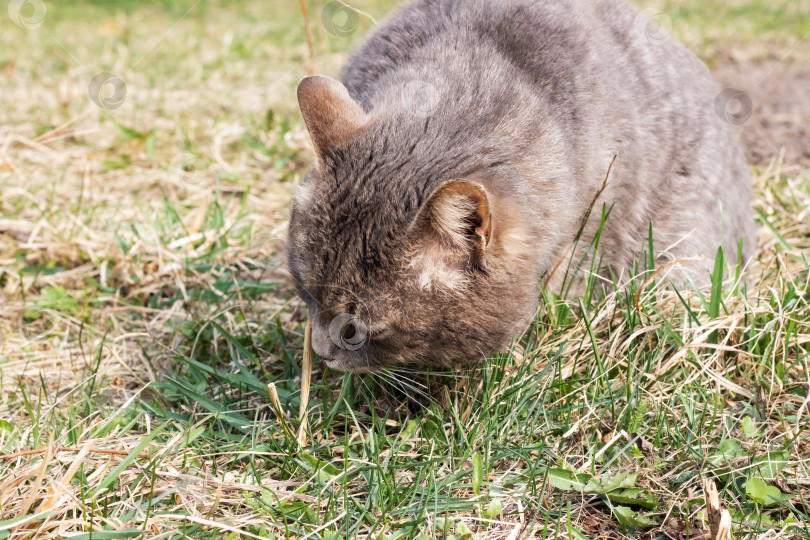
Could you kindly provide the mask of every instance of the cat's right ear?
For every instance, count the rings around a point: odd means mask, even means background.
[[[338,81],[324,76],[308,76],[299,83],[297,92],[300,109],[314,146],[316,154],[319,158],[329,149],[345,141],[364,126],[368,120],[368,116],[358,103],[352,99],[344,85]]]
[[[446,183],[436,190],[422,208],[409,229],[411,240],[416,248],[411,263],[420,267],[419,284],[421,288],[459,289],[463,287],[471,269],[485,269],[486,257],[492,234],[492,217],[489,197],[484,187],[476,183],[460,180],[454,180]]]

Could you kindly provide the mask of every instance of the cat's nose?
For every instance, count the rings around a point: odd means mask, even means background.
[[[317,325],[312,328],[312,346],[316,354],[323,359],[329,359],[333,357],[335,350],[335,345],[332,341],[327,330],[323,328],[319,328]]]

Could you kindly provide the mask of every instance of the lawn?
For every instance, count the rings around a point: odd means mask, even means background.
[[[779,118],[753,119],[747,124],[759,235],[757,257],[745,284],[718,267],[710,290],[673,292],[643,264],[630,287],[566,301],[549,294],[532,327],[510,351],[475,365],[442,372],[407,370],[360,376],[329,372],[316,359],[302,415],[302,365],[306,309],[293,293],[282,260],[291,194],[312,162],[308,139],[295,105],[295,86],[311,65],[299,3],[279,0],[69,1],[12,0],[0,13],[0,538],[431,538],[701,538],[707,526],[702,480],[714,480],[738,538],[810,538],[810,151],[784,154],[778,131],[766,131],[796,107],[781,107]],[[810,67],[810,0],[639,0],[659,22],[718,71],[733,78],[764,65],[769,83],[775,70]],[[316,71],[335,76],[353,45],[397,2],[362,0],[355,11],[338,10],[335,3],[309,1]],[[810,93],[787,92],[807,103]]]

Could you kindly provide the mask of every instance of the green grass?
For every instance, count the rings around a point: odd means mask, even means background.
[[[152,2],[135,4],[51,2],[42,28],[26,31],[3,20],[0,26],[0,340],[0,538],[105,538],[444,537],[449,539],[527,537],[693,537],[706,528],[701,479],[713,478],[732,516],[735,538],[810,537],[810,406],[810,266],[809,175],[790,163],[755,171],[756,214],[762,233],[748,284],[740,284],[719,261],[711,288],[696,293],[668,291],[646,261],[629,287],[598,293],[592,280],[582,302],[545,295],[545,308],[511,351],[464,369],[430,374],[419,370],[343,376],[316,364],[307,414],[307,445],[297,443],[304,311],[288,285],[279,251],[291,194],[309,164],[308,143],[293,101],[295,83],[305,72],[306,50],[297,2]],[[810,3],[719,2],[728,19],[719,23],[710,4],[691,0],[659,4],[672,19],[674,33],[708,58],[725,47],[781,56],[809,29]],[[364,16],[347,39],[329,34],[318,21],[323,5],[311,3],[318,70],[334,75],[351,47],[372,24]],[[124,78],[128,97],[118,110],[100,110],[87,98],[88,80],[103,70]],[[358,6],[377,20],[394,4],[367,2]],[[274,383],[281,409],[275,409],[267,383]]]
[[[738,54],[757,42],[762,50],[756,51],[755,55],[780,55],[788,51],[774,45],[788,45],[788,49],[810,35],[810,7],[805,2],[729,0],[703,2],[676,0],[658,0],[650,5],[664,12],[671,22],[674,36],[705,56],[719,51],[728,54],[730,50]]]

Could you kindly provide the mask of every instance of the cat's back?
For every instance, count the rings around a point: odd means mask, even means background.
[[[660,64],[662,59],[682,70],[693,71],[701,66],[681,45],[661,36],[647,17],[623,0],[556,0],[539,2],[534,0],[419,0],[402,6],[377,26],[350,58],[340,78],[354,97],[367,106],[369,97],[392,72],[408,69],[409,65],[434,60],[438,71],[454,63],[462,63],[473,58],[480,63],[488,60],[509,62],[515,70],[536,83],[549,84],[552,79],[590,79],[612,72],[626,79],[627,68],[636,71],[629,82],[649,77],[652,72],[647,67]]]
[[[558,178],[561,186],[576,186],[566,194],[572,202],[566,217],[577,224],[582,210],[575,201],[589,201],[600,185],[613,155],[619,156],[601,201],[615,206],[614,218],[605,228],[602,244],[616,266],[628,265],[654,220],[658,245],[678,245],[678,255],[711,257],[720,243],[735,258],[738,237],[746,236],[745,258],[753,245],[754,229],[749,210],[750,180],[734,130],[715,111],[718,90],[701,61],[625,0],[420,0],[403,6],[379,25],[350,58],[340,77],[350,94],[366,111],[379,110],[396,117],[395,130],[398,138],[428,141],[422,154],[402,156],[427,163],[442,163],[463,144],[469,160],[516,162],[531,155],[539,167],[518,177]],[[414,80],[432,91],[431,116],[409,114],[416,104],[409,91]],[[431,192],[437,181],[414,178],[422,191]],[[698,232],[689,224],[699,220],[703,225]],[[562,239],[573,224],[562,224]]]

